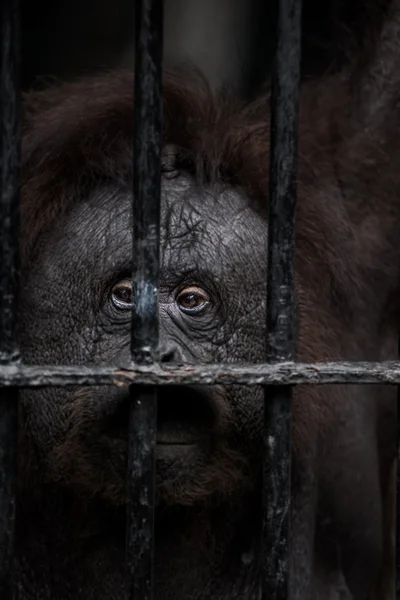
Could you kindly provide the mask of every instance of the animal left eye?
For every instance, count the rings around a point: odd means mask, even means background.
[[[210,302],[210,298],[208,294],[203,289],[199,287],[194,286],[183,289],[178,295],[176,300],[179,308],[182,312],[189,314],[197,314],[201,312],[208,306]]]

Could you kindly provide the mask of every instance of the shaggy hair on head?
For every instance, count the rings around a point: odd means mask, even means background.
[[[133,99],[134,81],[130,72],[115,72],[60,85],[42,92],[34,92],[26,95],[23,140],[23,219],[25,251],[31,251],[38,234],[49,227],[53,220],[73,202],[77,202],[101,182],[112,182],[126,186],[133,178]],[[255,149],[247,126],[247,110],[225,95],[214,97],[207,82],[197,71],[183,75],[176,73],[165,73],[163,88],[163,132],[165,147],[162,172],[179,171],[191,172],[199,182],[223,182],[241,186],[249,192],[249,197],[261,196],[261,190],[257,190],[258,177],[253,171]]]

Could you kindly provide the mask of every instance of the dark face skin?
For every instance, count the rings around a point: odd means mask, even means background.
[[[162,206],[161,270],[159,299],[161,360],[167,362],[262,362],[264,352],[263,329],[266,301],[266,223],[249,208],[242,193],[231,189],[198,189],[188,176],[183,175],[163,183]],[[86,363],[124,365],[130,361],[131,277],[131,195],[123,189],[98,189],[51,229],[36,266],[26,283],[24,337],[23,351],[25,360],[31,363],[82,364]],[[249,462],[259,446],[261,433],[262,395],[253,389],[193,388],[163,388],[159,393],[157,444],[158,501],[192,505],[216,493],[220,496],[240,489]],[[48,477],[79,489],[85,495],[95,492],[113,504],[123,503],[125,498],[128,405],[127,389],[94,387],[83,389],[54,389],[25,393],[24,409],[36,448],[42,457]]]

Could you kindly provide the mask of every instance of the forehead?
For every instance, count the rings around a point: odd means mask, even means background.
[[[161,260],[164,265],[170,265],[177,261],[191,262],[200,253],[205,259],[225,261],[228,248],[232,259],[236,249],[244,260],[247,253],[265,252],[266,244],[266,226],[262,219],[248,207],[248,203],[243,192],[231,188],[199,187],[186,176],[173,179],[163,179],[161,189]],[[49,247],[54,247],[54,242],[61,244],[63,259],[74,262],[78,261],[105,262],[116,260],[131,260],[132,232],[132,196],[130,192],[114,188],[97,189],[87,200],[74,206],[72,210],[58,225],[53,232]]]
[[[195,185],[189,178],[181,177],[179,179],[165,182],[162,187],[161,217],[163,246],[165,251],[173,250],[177,243],[183,245],[189,249],[200,246],[219,245],[233,247],[238,241],[249,237],[249,231],[255,226],[254,233],[259,234],[264,229],[261,219],[249,208],[247,199],[242,191],[231,188],[214,186],[202,187]]]

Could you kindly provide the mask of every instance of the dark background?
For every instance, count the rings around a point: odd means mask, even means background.
[[[70,0],[66,1],[44,0],[22,0],[22,88],[41,87],[50,79],[66,79],[114,66],[133,67],[134,0]],[[215,88],[223,84],[232,84],[246,96],[256,93],[269,71],[273,52],[276,17],[276,2],[269,0],[165,0],[165,63],[168,67],[188,60],[202,68]],[[358,47],[370,25],[375,26],[390,0],[303,0],[303,77],[310,77],[341,67],[350,52]]]

